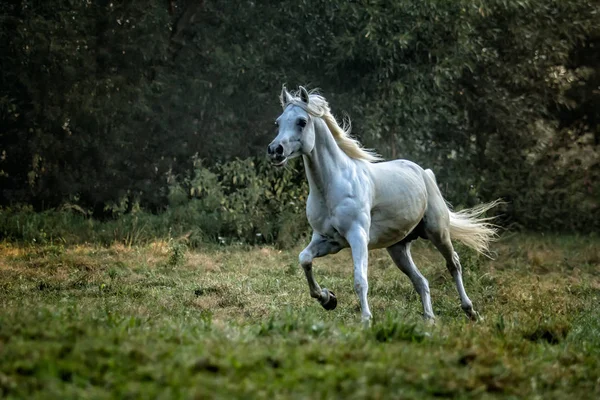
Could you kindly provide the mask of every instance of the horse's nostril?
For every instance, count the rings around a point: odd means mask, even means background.
[[[284,151],[284,149],[282,145],[278,145],[275,151],[277,155],[282,155]]]
[[[270,155],[274,153],[274,151],[273,151],[271,146],[269,145],[267,149],[267,153]]]

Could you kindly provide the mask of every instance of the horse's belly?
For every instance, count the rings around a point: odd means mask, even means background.
[[[410,202],[403,207],[394,207],[376,208],[372,210],[371,217],[371,223],[369,239],[369,248],[373,249],[378,248],[386,248],[398,242],[403,239],[413,230],[423,217],[426,206],[426,201],[415,201],[411,206],[407,206]]]
[[[427,190],[423,180],[420,168],[412,163],[401,160],[380,166],[376,169],[379,173],[376,180],[376,194],[371,214],[370,241],[369,248],[384,248],[392,245],[402,240],[416,227],[423,217],[427,204]]]
[[[415,221],[393,220],[372,221],[370,231],[369,240],[369,248],[372,249],[388,247],[398,242],[406,237],[414,228],[418,224],[419,220]]]

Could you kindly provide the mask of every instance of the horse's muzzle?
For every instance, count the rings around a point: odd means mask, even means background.
[[[284,154],[285,152],[283,145],[279,144],[273,144],[273,143],[268,146],[267,151],[268,156],[274,165],[280,167],[286,164],[287,158]]]

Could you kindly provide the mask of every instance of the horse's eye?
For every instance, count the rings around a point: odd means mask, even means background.
[[[304,119],[299,119],[297,123],[301,128],[304,128],[306,125],[307,121]]]
[[[274,122],[275,126],[279,126],[279,125],[278,121],[276,121]]]

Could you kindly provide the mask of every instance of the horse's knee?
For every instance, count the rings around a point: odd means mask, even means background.
[[[300,265],[304,268],[309,268],[312,264],[313,258],[312,254],[308,251],[307,250],[303,250],[299,255],[299,261]]]
[[[354,286],[356,293],[360,295],[362,293],[368,291],[368,282],[361,277],[355,279]]]

